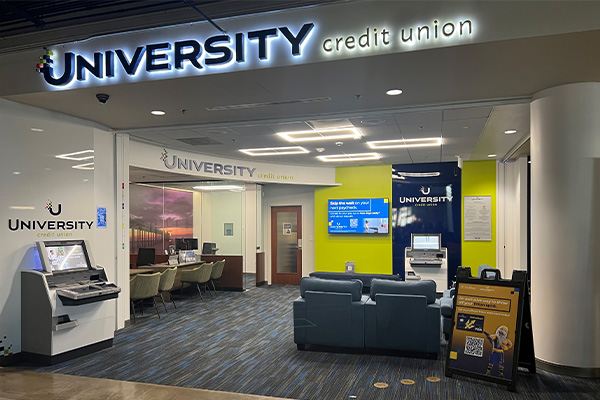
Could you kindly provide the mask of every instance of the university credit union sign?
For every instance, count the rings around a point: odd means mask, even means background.
[[[216,34],[214,29],[204,23],[101,37],[78,43],[67,44],[44,50],[36,67],[48,86],[53,89],[62,89],[180,77],[331,60],[399,52],[467,43],[472,42],[477,32],[477,26],[474,19],[469,17],[441,18],[433,13],[430,17],[398,20],[391,22],[378,22],[379,17],[373,17],[372,21],[346,23],[344,27],[336,28],[333,23],[325,18],[292,14],[282,20],[294,20],[287,23],[278,21],[278,14],[273,14],[270,18],[262,17],[264,23],[256,22],[252,17],[221,21],[228,31]]]

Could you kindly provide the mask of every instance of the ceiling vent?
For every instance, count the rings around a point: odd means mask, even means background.
[[[222,143],[213,139],[205,137],[193,137],[195,138],[190,138],[176,139],[179,141],[189,145],[196,146],[217,145]]]
[[[215,106],[211,107],[207,107],[206,110],[211,111],[216,111],[235,110],[244,109],[259,108],[264,107],[285,105],[300,104],[322,102],[329,101],[332,99],[329,97],[319,97],[315,98],[298,99],[278,101],[257,103],[252,103],[231,105]]]

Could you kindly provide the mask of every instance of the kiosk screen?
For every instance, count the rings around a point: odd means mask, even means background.
[[[89,263],[84,243],[82,242],[79,243],[75,242],[45,242],[45,248],[50,266],[52,271],[63,271],[79,269],[89,269]]]

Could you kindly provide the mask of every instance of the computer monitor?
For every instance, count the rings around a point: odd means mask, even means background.
[[[187,250],[197,250],[199,249],[198,244],[198,239],[196,238],[186,238],[184,239],[187,245]]]
[[[175,249],[177,252],[181,250],[187,250],[187,244],[183,238],[176,238],[175,241]]]
[[[92,262],[88,252],[85,240],[60,240],[58,241],[42,241],[37,243],[38,252],[42,263],[43,269],[48,272],[58,273],[71,271],[92,269]]]
[[[155,264],[155,249],[153,248],[141,248],[138,250],[138,254],[136,262],[136,266],[139,266]]]
[[[175,247],[176,251],[185,250],[197,250],[199,249],[198,244],[198,239],[196,238],[176,238],[175,241]]]
[[[411,250],[424,251],[430,250],[437,251],[441,251],[441,234],[426,233],[411,233]]]
[[[216,246],[216,243],[206,242],[204,242],[203,245],[202,250],[202,254],[210,255],[214,255],[218,249]]]

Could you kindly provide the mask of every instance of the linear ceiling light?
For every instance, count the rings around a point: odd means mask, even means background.
[[[356,154],[331,155],[317,156],[318,159],[325,162],[354,161],[378,160],[382,157],[377,153],[360,153]]]
[[[420,138],[418,139],[403,139],[393,140],[371,141],[367,142],[368,146],[374,149],[404,148],[415,147],[428,147],[439,146],[443,143],[441,138]]]
[[[57,158],[76,161],[81,161],[90,159],[94,158],[94,150],[85,150],[83,151],[82,151],[70,153],[58,155],[54,156]],[[83,156],[84,154],[88,154],[91,153],[91,155]],[[75,157],[78,156],[80,157]]]
[[[71,167],[75,169],[88,170],[94,170],[94,163],[92,162],[90,163],[75,165]]]
[[[266,148],[244,149],[240,149],[240,151],[248,155],[253,156],[263,156],[280,155],[303,154],[309,153],[309,151],[302,147],[298,146],[294,146],[292,147],[278,147]]]
[[[349,128],[321,129],[303,131],[283,132],[279,132],[276,134],[291,142],[315,141],[330,140],[346,139],[350,138],[355,139],[360,139],[362,136],[358,129],[354,127]]]
[[[221,190],[243,190],[243,186],[231,185],[216,185],[212,186],[208,185],[203,185],[199,186],[194,186],[193,189],[200,190],[212,191]]]

